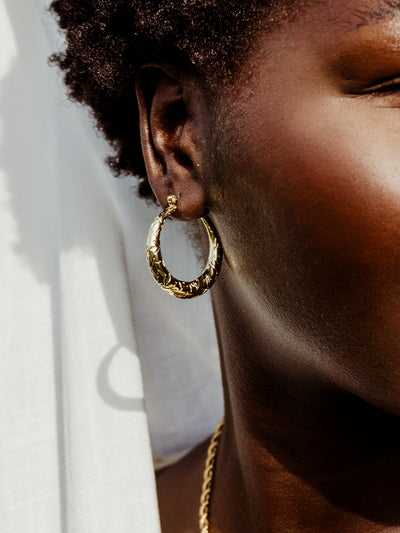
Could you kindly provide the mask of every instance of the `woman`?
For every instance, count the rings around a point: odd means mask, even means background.
[[[218,444],[207,456],[215,459],[209,505],[203,511],[205,529],[215,533],[260,532],[400,532],[399,486],[400,342],[400,149],[400,57],[399,52],[400,3],[393,0],[359,0],[247,2],[198,0],[154,2],[85,2],[56,0],[52,5],[69,40],[67,54],[56,59],[65,72],[72,97],[92,107],[99,126],[118,154],[110,163],[116,171],[140,174],[142,196],[155,196],[164,209],[171,194],[177,198],[176,220],[196,220],[207,215],[217,228],[225,259],[212,293],[224,378],[225,422]],[[208,441],[158,476],[158,491],[163,532],[198,532],[199,503],[207,451]]]

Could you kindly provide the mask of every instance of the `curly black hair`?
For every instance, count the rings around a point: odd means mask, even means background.
[[[50,7],[66,37],[66,51],[51,56],[50,60],[61,68],[71,98],[90,107],[98,128],[112,146],[115,155],[108,158],[108,163],[116,175],[132,174],[140,177],[139,194],[147,198],[154,198],[148,182],[141,150],[137,103],[135,93],[135,79],[139,68],[148,62],[167,61],[183,69],[190,69],[211,89],[232,82],[241,62],[251,48],[256,33],[261,29],[269,31],[281,23],[289,20],[308,4],[306,0],[93,0],[54,0]]]

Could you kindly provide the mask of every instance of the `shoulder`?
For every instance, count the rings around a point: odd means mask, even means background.
[[[198,533],[199,527],[198,520],[204,468],[206,459],[209,439],[195,448],[187,455],[177,463],[160,472],[157,476],[157,488],[162,529],[162,533]]]

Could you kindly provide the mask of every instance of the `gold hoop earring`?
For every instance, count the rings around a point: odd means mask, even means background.
[[[146,247],[146,254],[149,267],[154,279],[163,290],[176,297],[182,299],[194,298],[203,294],[209,290],[217,278],[221,267],[223,254],[221,246],[217,236],[216,230],[211,221],[206,218],[200,218],[207,232],[209,240],[209,254],[207,263],[203,272],[200,276],[191,282],[181,281],[172,276],[166,267],[162,257],[160,243],[160,235],[164,221],[174,213],[177,209],[177,198],[173,195],[168,196],[168,205],[153,222],[149,230]]]

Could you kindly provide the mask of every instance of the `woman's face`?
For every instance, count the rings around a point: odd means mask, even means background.
[[[210,187],[211,214],[221,235],[228,267],[223,275],[236,283],[241,304],[250,310],[252,322],[284,343],[308,364],[317,366],[328,378],[376,405],[400,414],[400,215],[400,2],[379,0],[329,0],[318,3],[294,22],[261,39],[262,46],[249,60],[252,76],[244,77],[225,112],[226,119],[222,136],[224,170],[223,187]]]

